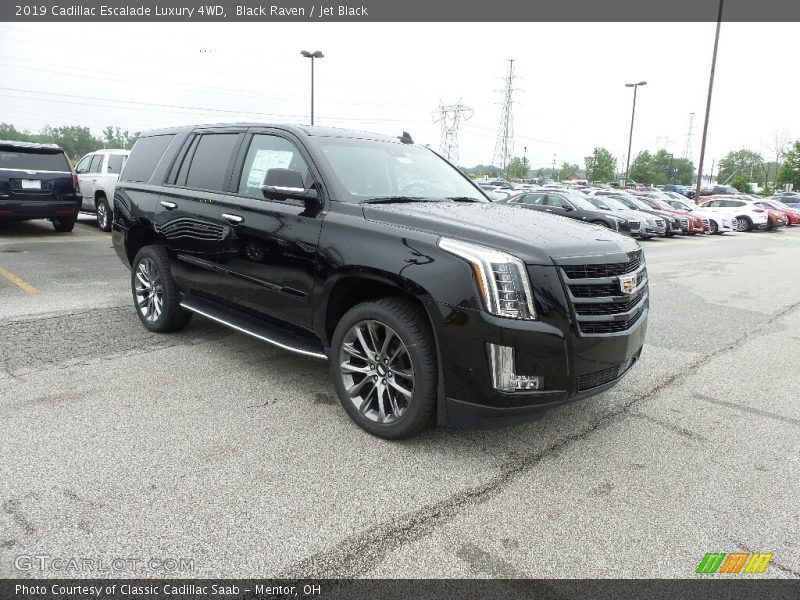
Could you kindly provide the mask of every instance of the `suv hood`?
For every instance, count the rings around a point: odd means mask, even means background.
[[[367,220],[420,230],[435,234],[459,239],[509,252],[528,264],[551,265],[553,261],[575,257],[605,256],[611,262],[628,262],[627,253],[637,250],[640,246],[633,239],[606,228],[555,215],[506,204],[444,202],[417,202],[400,204],[362,205],[364,215]]]

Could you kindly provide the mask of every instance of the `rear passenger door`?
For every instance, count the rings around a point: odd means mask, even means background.
[[[265,199],[261,189],[267,171],[272,168],[294,169],[302,173],[305,189],[315,187],[324,203],[324,191],[321,178],[304,148],[288,134],[279,130],[253,129],[242,146],[232,182],[235,194],[227,196],[223,202],[222,216],[228,223],[222,249],[222,265],[227,274],[226,297],[244,308],[311,330],[313,325],[311,305],[317,261],[317,252],[324,211],[318,208],[310,209],[300,200],[275,201]]]
[[[221,201],[229,191],[231,171],[245,131],[241,128],[219,129],[195,131],[186,141],[172,166],[155,211],[154,226],[169,251],[173,274],[183,290],[213,296],[223,296],[221,285],[224,278],[219,269],[221,243],[228,227],[221,217]]]

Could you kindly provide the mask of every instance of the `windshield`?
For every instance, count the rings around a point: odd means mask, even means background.
[[[637,198],[632,197],[628,200],[640,210],[650,211],[654,209],[646,203]]]
[[[597,198],[598,202],[612,210],[631,210],[627,206],[618,200],[614,198],[608,197],[603,197],[601,198]],[[604,207],[598,204],[601,208]]]
[[[567,197],[571,203],[575,205],[578,208],[584,210],[595,210],[599,207],[590,202],[588,198],[580,194],[568,194]]]
[[[373,199],[403,197],[407,199],[418,199],[469,198],[484,202],[489,201],[483,193],[462,174],[429,149],[405,144],[383,141],[337,138],[326,138],[319,141],[319,146],[331,169],[348,196],[336,199],[351,202],[360,202]]]

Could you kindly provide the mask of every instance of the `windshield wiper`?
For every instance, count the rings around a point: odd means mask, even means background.
[[[386,196],[382,197],[377,197],[363,200],[361,204],[372,204],[395,203],[425,202],[440,201],[432,198],[405,196]]]
[[[485,203],[486,201],[474,197],[458,196],[453,197],[448,197],[445,199],[457,202],[472,202]]]

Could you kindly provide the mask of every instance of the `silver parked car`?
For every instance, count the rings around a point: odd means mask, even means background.
[[[81,211],[96,213],[98,227],[103,231],[110,231],[112,222],[112,212],[114,190],[120,174],[130,153],[128,150],[114,149],[103,149],[85,155],[77,165],[76,170],[83,199]]]

